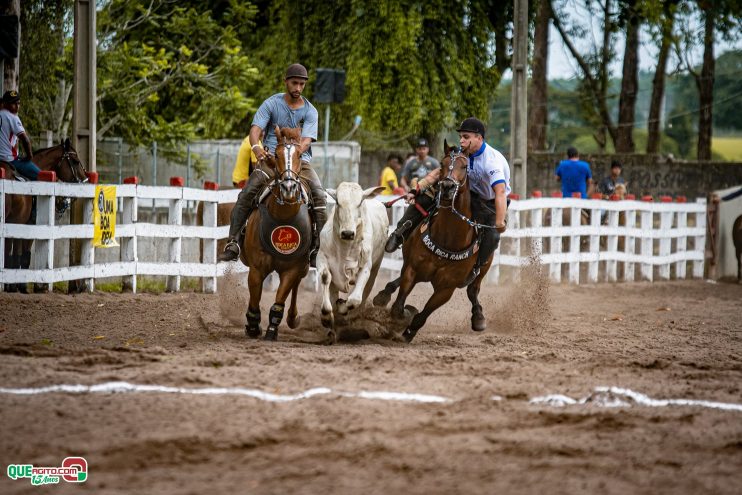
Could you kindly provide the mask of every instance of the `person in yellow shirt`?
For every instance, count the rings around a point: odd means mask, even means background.
[[[398,174],[402,167],[402,157],[396,154],[390,154],[387,159],[387,166],[382,170],[380,181],[380,186],[386,189],[380,194],[385,195],[393,195],[398,187]]]
[[[254,151],[251,147],[248,135],[243,141],[240,146],[237,157],[232,176],[232,180],[234,187],[242,189],[245,185],[247,180],[254,169],[257,162],[257,158]],[[262,141],[258,141],[258,145],[262,147]]]

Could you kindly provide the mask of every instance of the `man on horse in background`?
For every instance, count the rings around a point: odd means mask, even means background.
[[[307,69],[300,64],[292,64],[287,68],[284,80],[287,92],[273,95],[264,101],[259,108],[253,120],[249,135],[252,150],[256,155],[259,166],[251,175],[245,187],[240,193],[231,215],[229,240],[223,252],[218,256],[219,261],[233,261],[239,257],[240,251],[238,236],[245,224],[261,193],[272,178],[272,171],[262,164],[269,153],[274,153],[278,143],[274,131],[276,125],[282,128],[302,128],[301,141],[298,146],[301,157],[301,166],[300,177],[310,190],[314,227],[310,259],[311,266],[316,266],[316,257],[319,246],[319,234],[326,221],[326,196],[319,178],[310,165],[311,157],[311,143],[317,139],[318,119],[317,109],[301,94],[308,79]],[[265,132],[264,147],[259,144],[262,133]]]
[[[473,282],[479,274],[481,268],[498,247],[501,233],[506,230],[507,196],[511,193],[509,164],[502,154],[484,142],[485,126],[480,120],[471,117],[464,120],[457,130],[461,150],[469,159],[468,177],[470,181],[471,206],[473,220],[480,224],[480,244],[477,260],[463,286],[467,286]],[[408,193],[407,199],[411,204],[387,241],[385,250],[390,253],[398,249],[406,236],[416,228],[424,217],[423,211],[429,212],[435,204],[435,194],[431,191],[440,178],[440,168],[430,173],[418,183],[418,190]]]
[[[8,163],[19,174],[28,179],[35,181],[40,171],[39,167],[33,163],[33,153],[30,139],[27,135],[18,115],[20,104],[20,97],[17,91],[11,90],[5,92],[2,98],[2,108],[0,108],[0,161]],[[18,157],[18,144],[20,140],[25,152],[25,158]]]

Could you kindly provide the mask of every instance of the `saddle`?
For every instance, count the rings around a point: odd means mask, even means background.
[[[301,203],[299,211],[290,221],[278,221],[271,216],[266,205],[262,202],[258,205],[261,222],[259,228],[261,244],[264,250],[277,258],[289,260],[307,256],[312,242],[312,223],[307,205]]]

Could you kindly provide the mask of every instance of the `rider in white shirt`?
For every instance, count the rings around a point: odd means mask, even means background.
[[[473,282],[479,274],[480,270],[497,248],[499,244],[500,236],[506,229],[507,197],[511,193],[510,178],[510,169],[507,161],[501,153],[484,142],[485,126],[480,120],[471,117],[464,120],[458,128],[461,151],[470,158],[468,173],[470,180],[472,219],[477,223],[482,224],[480,246],[476,263],[463,286],[467,286]],[[393,252],[401,245],[404,239],[422,220],[423,214],[412,204],[407,209],[396,230],[390,235],[385,248],[387,252]],[[423,210],[430,210],[434,203],[433,195],[429,193],[430,189],[439,179],[440,169],[436,169],[420,181],[419,191],[408,193],[408,202],[417,202]]]
[[[16,90],[5,91],[2,100],[2,108],[0,108],[0,161],[8,163],[20,174],[32,180],[36,180],[40,171],[39,167],[33,163],[33,153],[30,139],[27,135],[18,115],[20,104],[20,96]],[[18,155],[18,142],[22,143],[27,157],[21,159]]]

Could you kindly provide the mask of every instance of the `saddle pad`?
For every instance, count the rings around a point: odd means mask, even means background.
[[[260,234],[261,245],[265,251],[278,258],[288,260],[308,256],[308,251],[311,245],[312,227],[310,216],[306,204],[301,204],[299,211],[290,221],[278,221],[271,216],[265,204],[259,204],[259,210],[261,215]]]

